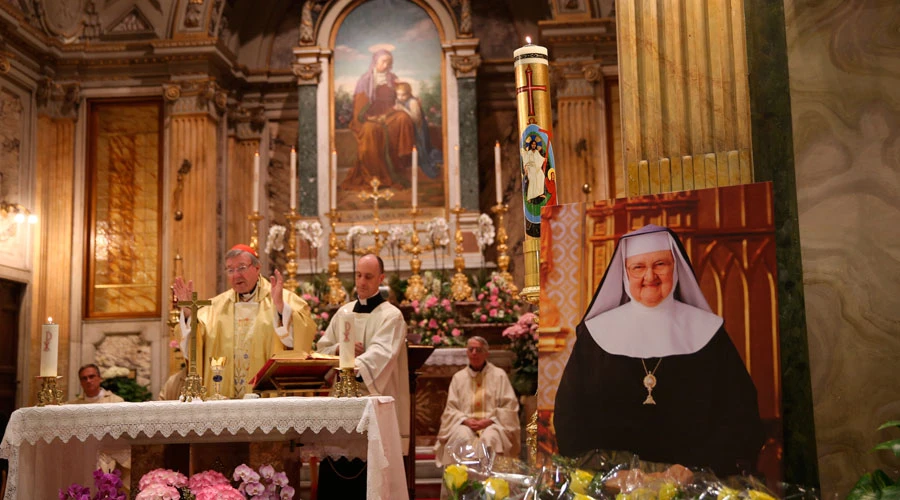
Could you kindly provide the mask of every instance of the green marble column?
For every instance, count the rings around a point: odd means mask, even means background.
[[[476,90],[476,78],[458,78],[458,86],[460,169],[459,175],[460,181],[460,204],[463,209],[478,211],[479,207],[478,141]]]
[[[299,110],[297,150],[298,162],[298,187],[299,191],[298,206],[299,214],[304,217],[313,217],[318,215],[318,208],[317,129],[317,87],[313,85],[300,85],[298,89],[298,106]]]
[[[773,181],[779,312],[780,350],[781,354],[785,481],[806,486],[819,486],[819,479],[810,374],[808,341],[806,324],[793,147],[791,109],[784,10],[783,1],[745,0],[744,5],[746,27],[754,174],[755,181]]]

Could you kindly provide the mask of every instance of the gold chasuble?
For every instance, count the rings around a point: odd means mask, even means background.
[[[260,276],[255,290],[248,300],[241,301],[235,291],[231,289],[213,298],[212,305],[198,310],[198,325],[200,344],[197,362],[209,395],[213,393],[212,373],[209,368],[210,358],[225,357],[226,361],[220,388],[221,395],[231,398],[240,398],[251,392],[250,382],[270,357],[286,349],[285,344],[292,345],[294,350],[310,352],[316,328],[311,318],[308,304],[297,295],[287,290],[283,290],[284,310],[283,325],[277,325],[286,335],[292,329],[292,337],[283,341],[276,331],[276,314],[271,294],[271,283]]]

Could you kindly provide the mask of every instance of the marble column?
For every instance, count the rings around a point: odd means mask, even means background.
[[[217,131],[220,112],[225,108],[226,96],[212,80],[173,82],[164,86],[164,94],[167,104],[167,114],[170,118],[169,135],[169,158],[168,165],[172,173],[166,176],[169,191],[174,193],[177,171],[186,161],[190,163],[190,173],[185,176],[181,194],[182,211],[184,215],[179,227],[172,229],[169,252],[177,251],[184,257],[183,268],[185,278],[193,280],[195,290],[200,297],[211,297],[224,287],[222,255],[225,246],[219,231],[221,200],[224,196],[219,193],[217,178]]]
[[[317,126],[318,115],[317,98],[319,79],[322,72],[322,64],[316,60],[318,56],[317,52],[309,53],[309,49],[296,49],[295,54],[299,51],[298,60],[293,66],[294,73],[297,77],[298,91],[298,136],[297,145],[299,198],[298,199],[298,212],[305,217],[318,217],[318,154],[317,145],[318,141]],[[330,188],[324,191],[330,193]],[[327,200],[329,206],[332,200]]]
[[[617,3],[617,28],[626,178],[626,192],[629,196],[753,182],[751,156],[750,109],[743,0],[712,0],[705,2],[644,2],[637,0],[625,0]]]
[[[476,80],[477,70],[482,60],[478,54],[469,53],[461,55],[451,55],[451,65],[455,72],[457,79],[457,87],[459,118],[459,170],[458,174],[460,194],[459,198],[461,207],[468,210],[479,210],[478,139],[476,88]],[[456,173],[451,172],[451,177]]]
[[[32,292],[31,325],[39,325],[46,322],[49,314],[60,327],[58,374],[68,375],[72,332],[69,320],[72,311],[71,290],[73,271],[72,259],[73,247],[73,217],[82,216],[80,212],[76,215],[73,203],[75,196],[75,130],[78,108],[81,102],[80,87],[77,83],[61,84],[48,80],[39,83],[36,149],[36,191],[35,208],[40,217],[39,234],[35,240],[35,253]],[[38,374],[40,365],[39,328],[35,327],[29,331],[29,362],[30,370],[23,387],[29,395],[31,404],[35,403],[35,390],[29,387]],[[66,385],[59,386],[66,394]]]

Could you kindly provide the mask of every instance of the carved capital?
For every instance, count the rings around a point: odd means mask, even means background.
[[[82,99],[80,82],[58,83],[49,78],[45,78],[39,82],[36,90],[36,94],[38,105],[43,108],[44,112],[56,116],[74,117],[80,104]]]
[[[0,53],[0,74],[5,74],[9,72],[11,68],[10,58],[5,54]]]
[[[455,72],[457,78],[472,77],[476,76],[477,70],[481,63],[481,57],[477,54],[472,54],[470,55],[450,55],[451,65]]]
[[[238,104],[231,107],[228,111],[227,115],[230,128],[234,129],[236,137],[241,140],[248,140],[252,139],[259,140],[266,123],[265,109],[264,106],[246,107],[242,104]]]
[[[319,78],[322,72],[322,64],[318,62],[312,63],[294,63],[292,66],[293,73],[297,76],[297,83],[300,85],[313,85],[319,83]]]
[[[598,62],[595,62],[586,64],[582,67],[582,72],[585,79],[586,80],[591,83],[595,83],[603,80],[602,65]]]
[[[179,85],[165,84],[163,86],[163,94],[166,101],[170,103],[173,103],[179,100],[181,96],[181,89]]]

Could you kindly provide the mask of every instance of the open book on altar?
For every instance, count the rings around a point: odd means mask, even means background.
[[[294,351],[284,351],[273,356],[266,362],[251,382],[254,391],[259,392],[271,390],[282,391],[315,391],[326,387],[326,374],[333,368],[338,368],[340,357],[312,352]]]

